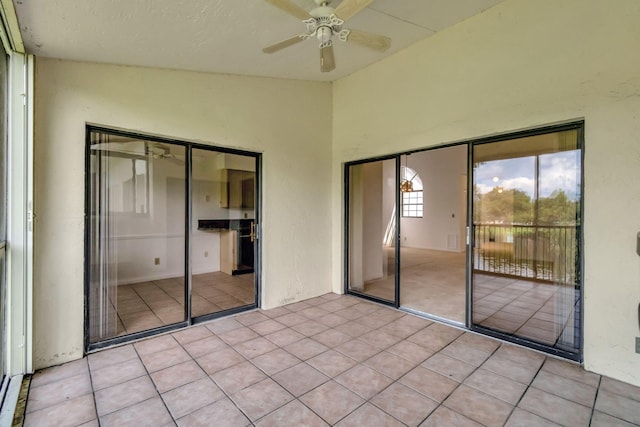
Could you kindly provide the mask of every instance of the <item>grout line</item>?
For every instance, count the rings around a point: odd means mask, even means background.
[[[589,422],[589,425],[591,425],[593,421],[593,419],[595,412],[595,408],[602,381],[602,376],[600,376],[596,390],[592,406],[591,411]]]

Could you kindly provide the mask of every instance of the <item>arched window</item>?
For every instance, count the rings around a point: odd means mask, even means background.
[[[415,170],[405,166],[401,166],[400,177],[401,183],[408,182],[412,185],[404,187],[409,187],[410,191],[402,191],[402,195],[401,199],[402,203],[402,217],[414,217],[419,218],[423,217],[423,183]]]

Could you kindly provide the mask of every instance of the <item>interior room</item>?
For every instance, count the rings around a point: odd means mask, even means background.
[[[119,425],[153,413],[159,425],[185,425],[232,415],[239,425],[363,424],[366,419],[406,425],[466,423],[472,425],[640,425],[640,372],[638,306],[640,299],[639,215],[640,135],[640,5],[637,0],[476,0],[472,1],[316,0],[258,0],[251,3],[216,0],[0,1],[0,92],[2,96],[0,177],[0,396],[7,405],[26,400],[26,425],[69,424]],[[121,140],[91,140],[99,134],[118,136]]]

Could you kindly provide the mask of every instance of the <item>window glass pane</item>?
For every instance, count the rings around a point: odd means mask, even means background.
[[[185,217],[186,213],[185,172],[185,148],[179,145],[163,144],[93,130],[90,134],[90,175],[89,270],[89,331],[91,343],[185,321]]]
[[[581,292],[580,265],[581,155],[577,130],[565,131],[474,146],[473,205],[474,250],[473,265],[473,322],[478,325],[570,352],[578,352],[580,348],[580,311]]]
[[[366,294],[390,301],[395,301],[395,279],[394,270],[395,266],[396,204],[396,170],[395,159],[349,166],[349,234],[348,238],[349,264],[349,290]],[[407,212],[406,204],[401,211]]]

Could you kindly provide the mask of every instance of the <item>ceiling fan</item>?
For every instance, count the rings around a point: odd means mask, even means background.
[[[158,142],[138,140],[109,141],[93,144],[89,147],[93,150],[99,150],[107,152],[113,152],[140,157],[145,157],[156,160],[166,160],[178,164],[185,164],[184,155],[177,155],[171,152],[171,148],[167,145]]]
[[[307,26],[307,32],[293,37],[264,48],[263,52],[271,54],[315,36],[320,42],[320,68],[322,72],[328,72],[336,68],[332,40],[332,36],[336,36],[341,42],[351,42],[382,52],[387,50],[391,44],[391,38],[354,29],[343,29],[344,22],[366,8],[374,0],[343,0],[335,9],[329,5],[332,0],[314,0],[317,7],[308,12],[288,0],[265,0],[265,1],[299,19]]]

